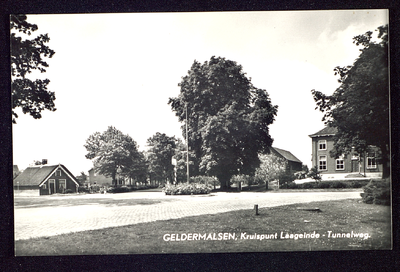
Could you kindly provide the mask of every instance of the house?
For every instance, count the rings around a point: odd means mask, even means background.
[[[65,193],[67,190],[74,193],[78,192],[79,183],[75,177],[71,173],[64,165],[59,164],[57,165],[43,165],[28,167],[19,175],[13,180],[13,184],[14,190],[19,192],[23,191],[31,195],[48,195],[58,193]]]
[[[112,179],[111,177],[107,177],[96,172],[95,172],[94,168],[92,168],[88,171],[89,175],[87,182],[87,185],[91,185],[95,184],[100,186],[107,185],[112,185]]]
[[[289,170],[292,174],[299,171],[302,171],[302,162],[297,158],[290,152],[285,150],[274,147],[271,147],[270,150],[273,154],[287,161],[288,165],[287,166],[287,170]]]
[[[317,132],[308,136],[312,139],[312,167],[317,166],[318,171],[320,171],[322,179],[332,179],[355,178],[359,177],[361,178],[382,177],[382,165],[378,163],[376,159],[379,149],[376,147],[371,146],[371,152],[360,154],[353,152],[347,155],[343,155],[338,158],[332,158],[329,152],[333,149],[334,145],[333,137],[337,132],[336,128],[328,126]]]

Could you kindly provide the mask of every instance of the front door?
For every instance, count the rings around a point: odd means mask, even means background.
[[[56,193],[55,181],[54,179],[50,179],[49,182],[49,186],[50,194],[52,194]]]
[[[359,172],[359,164],[358,160],[352,160],[352,172]]]

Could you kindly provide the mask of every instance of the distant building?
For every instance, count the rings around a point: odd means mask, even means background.
[[[271,153],[272,153],[278,157],[282,158],[287,161],[287,170],[291,172],[292,174],[299,171],[302,171],[302,162],[297,158],[290,152],[285,150],[274,147],[270,147]]]
[[[75,177],[71,173],[64,165],[59,164],[59,165],[46,166],[40,165],[26,168],[24,171],[13,180],[13,184],[14,190],[21,191],[29,192],[30,195],[48,195],[58,193],[64,193],[68,190],[75,193],[78,191],[79,183]]]
[[[17,165],[13,165],[13,179],[15,179],[20,173],[19,169]]]
[[[377,162],[377,155],[380,150],[376,147],[371,147],[371,152],[360,154],[353,152],[347,155],[343,155],[336,159],[331,157],[329,152],[333,149],[334,145],[333,137],[337,132],[336,128],[328,126],[321,130],[308,136],[312,138],[312,167],[316,166],[321,173],[323,179],[353,178],[358,177],[382,177],[382,165]]]
[[[108,185],[106,186],[112,185],[112,179],[111,177],[107,177],[96,172],[95,172],[94,168],[92,168],[88,171],[89,175],[89,176],[86,182],[86,184],[94,185],[92,184],[101,185]]]

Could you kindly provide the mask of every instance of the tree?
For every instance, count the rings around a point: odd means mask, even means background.
[[[76,178],[81,185],[83,185],[87,179],[87,176],[84,171],[81,171],[79,176],[76,176]]]
[[[173,181],[174,179],[174,167],[172,164],[172,158],[175,154],[176,146],[177,141],[175,137],[170,137],[165,134],[157,133],[146,141],[148,146],[149,146],[148,155],[149,164],[153,174],[159,177],[166,182],[168,180]]]
[[[255,88],[242,70],[242,66],[233,61],[213,56],[210,60],[201,64],[195,60],[187,76],[183,77],[180,85],[180,93],[178,97],[168,99],[172,109],[178,117],[180,122],[185,122],[187,111],[188,141],[190,149],[193,153],[193,175],[205,174],[211,176],[215,176],[219,179],[222,188],[227,188],[231,177],[236,174],[252,174],[259,163],[258,152],[268,153],[273,140],[269,134],[269,125],[273,122],[277,112],[277,106],[272,106],[268,93],[264,90]],[[186,140],[185,125],[182,125],[183,135]]]
[[[336,127],[338,131],[334,138],[334,148],[331,153],[331,156],[336,158],[343,154],[349,154],[353,149],[360,154],[367,152],[371,146],[376,146],[380,148],[381,152],[381,160],[383,167],[383,177],[389,177],[389,92],[388,69],[388,25],[377,27],[379,43],[372,41],[372,32],[369,31],[362,35],[357,36],[353,38],[353,42],[358,46],[362,46],[360,55],[351,66],[341,67],[334,68],[335,75],[339,75],[339,79],[340,87],[336,89],[333,94],[329,96],[317,91],[312,90],[312,94],[317,105],[316,109],[318,109],[324,113],[323,121],[329,126]]]
[[[13,110],[18,107],[21,107],[24,114],[29,113],[35,119],[42,118],[41,111],[45,109],[52,111],[56,110],[54,102],[55,98],[54,92],[48,91],[46,86],[50,83],[50,79],[39,79],[33,80],[26,77],[35,70],[45,73],[48,65],[42,58],[50,58],[56,53],[45,44],[50,40],[47,34],[41,34],[30,40],[23,37],[29,36],[38,29],[37,25],[28,23],[26,15],[10,15],[11,27],[11,35],[10,39],[11,43],[11,69],[12,81],[11,85],[12,95],[12,107],[13,123],[16,123],[17,113]],[[23,34],[18,37],[16,31]]]
[[[117,172],[124,176],[132,175],[133,169],[139,164],[141,164],[144,157],[138,150],[137,144],[129,135],[125,135],[114,127],[110,126],[105,132],[101,133],[97,132],[89,136],[84,146],[88,152],[85,156],[88,159],[93,160],[94,167],[94,171],[107,177],[111,177],[114,183],[116,184],[116,178]]]
[[[270,154],[266,154],[260,155],[260,159],[261,163],[259,167],[256,169],[255,176],[255,180],[260,183],[261,182],[265,182],[268,189],[268,183],[274,180],[278,180],[286,174],[288,168],[288,164],[286,160],[277,156],[271,152]]]

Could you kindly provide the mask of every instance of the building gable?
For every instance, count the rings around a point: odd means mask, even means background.
[[[76,179],[69,171],[65,166],[59,164],[59,165],[35,167],[29,167],[24,170],[21,174],[14,179],[14,186],[42,186],[58,169],[62,170],[75,184],[80,185]]]
[[[301,163],[301,164],[303,163],[290,152],[285,150],[273,147],[271,147],[271,150],[275,153],[279,155],[281,157],[288,161],[299,163]]]

